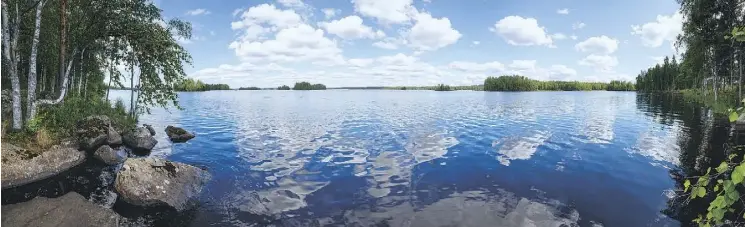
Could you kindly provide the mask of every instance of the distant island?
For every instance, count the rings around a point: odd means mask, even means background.
[[[262,90],[261,88],[255,87],[242,87],[238,88],[238,90]]]
[[[179,83],[174,86],[175,91],[184,91],[188,92],[197,91],[222,90],[230,90],[230,89],[229,85],[225,84],[206,84],[199,80],[195,80],[188,78],[190,79],[186,79]]]
[[[295,90],[326,90],[326,86],[322,84],[312,84],[308,82],[297,82],[292,89]]]
[[[276,89],[279,90],[291,90],[291,89],[290,87],[286,85],[281,85],[283,86],[280,86]]]

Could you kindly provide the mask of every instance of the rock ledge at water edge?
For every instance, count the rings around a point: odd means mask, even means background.
[[[55,146],[43,152],[34,155],[25,149],[6,143],[2,145],[2,174],[1,172],[2,189],[14,187],[45,179],[51,177],[80,164],[85,160],[85,153],[69,146]]]
[[[199,194],[203,186],[210,178],[209,173],[199,168],[185,164],[154,157],[148,157],[146,158],[131,158],[126,160],[116,178],[114,186],[121,199],[128,203],[135,205],[144,206],[167,205],[174,208],[179,211],[185,208],[188,201]]]

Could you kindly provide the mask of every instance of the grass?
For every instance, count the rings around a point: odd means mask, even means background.
[[[40,108],[36,117],[25,123],[24,129],[16,132],[7,131],[10,117],[3,117],[3,129],[2,143],[8,143],[25,148],[33,153],[42,151],[48,149],[56,144],[60,144],[63,140],[72,139],[79,120],[92,115],[105,115],[109,117],[114,128],[120,132],[136,127],[136,120],[128,114],[122,100],[118,100],[113,104],[107,100],[92,98],[87,99],[76,97],[68,97],[63,103],[56,105]]]

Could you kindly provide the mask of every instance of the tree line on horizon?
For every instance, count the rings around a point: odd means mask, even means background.
[[[200,91],[221,90],[231,90],[230,86],[226,84],[210,84],[204,83],[200,80],[196,80],[188,78],[175,85],[174,88],[177,91],[184,91],[188,92],[195,91]]]
[[[485,79],[483,87],[484,91],[582,91],[597,90],[620,91],[635,91],[635,85],[631,82],[611,80],[610,83],[594,82],[564,81],[541,81],[518,75],[504,75],[506,76],[493,77],[489,77]]]

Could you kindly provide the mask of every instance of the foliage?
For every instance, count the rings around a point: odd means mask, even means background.
[[[294,84],[293,90],[326,90],[326,86],[322,84],[311,84],[308,82],[298,82]]]
[[[668,57],[665,57],[662,64],[658,64],[648,69],[641,72],[636,78],[636,85],[638,90],[643,91],[666,91],[691,88],[694,84],[682,78],[680,74],[680,65],[674,56],[671,61]]]
[[[43,117],[42,127],[48,129],[53,133],[63,138],[72,136],[75,128],[78,121],[88,116],[97,115],[106,115],[111,119],[113,127],[120,131],[126,130],[136,126],[136,120],[124,111],[123,103],[117,101],[115,105],[106,100],[100,99],[87,100],[79,98],[69,98],[63,104],[48,107],[41,110],[39,116]]]
[[[609,84],[596,82],[563,81],[540,81],[517,75],[509,75],[511,76],[489,77],[485,80],[483,89],[486,91],[536,91],[540,90],[553,91],[569,91],[592,90],[612,90],[610,89],[619,90],[622,88],[625,90],[633,89],[633,84],[629,82],[615,81],[614,86],[609,89]]]
[[[225,84],[206,84],[204,83],[200,80],[194,80],[190,78],[182,81],[174,86],[175,91],[185,91],[189,92],[194,91],[199,91],[220,90],[230,90],[230,89],[229,85]]]
[[[261,90],[261,88],[255,87],[241,87],[237,90]]]
[[[440,84],[436,86],[434,90],[437,91],[452,91],[451,87],[448,85],[442,84]]]
[[[291,89],[290,87],[286,85],[281,85],[283,86],[280,86],[276,89],[279,90],[291,90]]]
[[[635,85],[634,83],[623,81],[613,80],[607,85],[606,90],[611,91],[634,91],[636,90]]]

